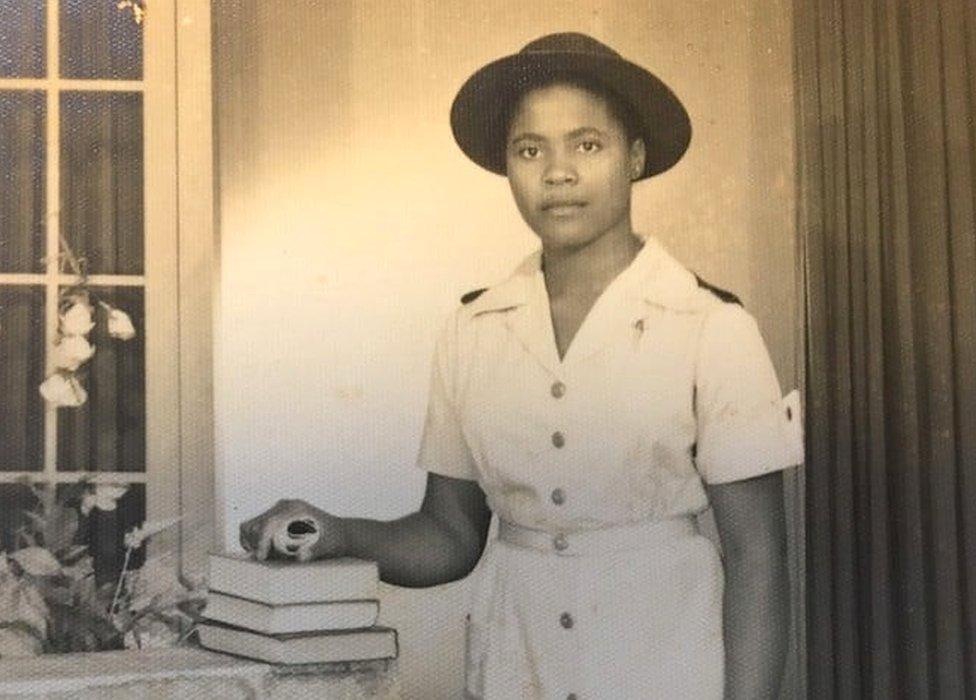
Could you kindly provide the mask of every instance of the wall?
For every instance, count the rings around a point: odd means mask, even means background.
[[[792,67],[789,4],[786,0],[730,0],[526,3],[522,0],[396,0],[361,2],[223,0],[215,4],[214,58],[221,245],[216,358],[216,402],[219,520],[226,546],[235,547],[237,524],[281,497],[301,495],[336,513],[392,518],[418,506],[425,476],[413,467],[422,422],[431,352],[437,326],[465,291],[497,281],[535,244],[512,204],[506,182],[469,164],[452,142],[446,114],[455,91],[474,69],[548,31],[581,30],[605,40],[628,57],[655,70],[684,99],[695,128],[691,151],[677,168],[635,188],[635,225],[653,234],[709,281],[737,292],[760,322],[785,389],[796,385]],[[385,590],[384,618],[402,629],[404,688],[431,698],[454,696],[459,680],[465,583],[430,591]]]

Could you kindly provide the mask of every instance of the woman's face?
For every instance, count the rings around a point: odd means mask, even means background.
[[[606,100],[579,87],[562,84],[554,84],[527,92],[518,103],[510,125],[506,149],[507,175],[514,198],[523,218],[542,241],[544,249],[575,248],[585,245],[606,234],[630,234],[630,204],[631,182],[644,166],[644,148],[642,140],[628,143],[624,127],[614,116]]]

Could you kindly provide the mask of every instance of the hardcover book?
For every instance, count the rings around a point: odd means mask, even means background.
[[[277,664],[330,663],[375,660],[396,658],[398,654],[397,634],[394,629],[383,627],[373,627],[365,629],[322,632],[310,632],[268,635],[216,622],[201,622],[197,627],[201,645],[212,650]]]
[[[209,590],[272,605],[331,602],[346,600],[372,600],[378,598],[378,568],[376,563],[353,558],[328,559],[302,563],[291,560],[256,560],[245,554],[228,553],[209,555]]]
[[[294,603],[273,605],[210,590],[203,615],[209,619],[267,634],[276,634],[297,632],[364,628],[373,626],[378,619],[379,605],[378,600],[357,600],[317,603]]]

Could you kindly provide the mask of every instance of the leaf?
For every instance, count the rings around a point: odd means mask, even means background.
[[[74,605],[75,596],[70,585],[59,584],[55,583],[52,577],[37,579],[37,587],[46,602],[50,605]]]
[[[16,532],[17,540],[18,544],[24,547],[32,547],[37,545],[37,541],[35,537],[22,528],[18,528]]]
[[[19,564],[26,573],[37,576],[53,575],[60,572],[61,566],[54,556],[45,548],[35,546],[16,550],[9,557]]]
[[[43,637],[46,631],[49,614],[49,610],[40,592],[31,584],[8,575],[0,578],[0,620],[9,622],[20,621],[28,625]]]
[[[147,522],[141,526],[134,528],[127,533],[124,538],[125,546],[135,549],[141,547],[145,540],[162,531],[171,527],[181,520],[180,516],[176,517]]]
[[[15,657],[27,657],[40,655],[43,649],[43,643],[33,635],[22,629],[11,627],[0,628],[0,658]]]
[[[88,550],[88,545],[78,544],[67,548],[62,554],[62,558],[67,562],[75,559],[85,554]]]
[[[77,533],[79,525],[79,519],[77,511],[72,508],[67,508],[61,505],[54,505],[49,513],[43,530],[43,534],[45,546],[52,552],[59,552],[71,545]]]
[[[45,527],[46,521],[44,517],[38,513],[30,511],[24,511],[23,515],[30,520],[35,531],[41,531]]]
[[[84,557],[76,563],[62,568],[62,573],[71,579],[78,580],[91,576],[94,572],[92,561],[91,557]]]

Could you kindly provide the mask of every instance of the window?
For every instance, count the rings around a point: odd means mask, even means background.
[[[34,499],[23,477],[58,487],[82,478],[129,486],[115,511],[93,511],[87,524],[88,541],[101,577],[119,569],[123,532],[144,520],[183,514],[184,526],[165,545],[186,544],[195,532],[194,546],[183,548],[196,567],[209,542],[212,490],[209,299],[212,252],[209,74],[209,6],[201,0],[151,0],[143,24],[114,0],[34,0],[0,3],[0,548],[10,548],[14,529]],[[60,292],[79,280],[58,258],[68,249],[85,261],[90,289],[104,301],[130,314],[138,334],[125,343],[108,337],[101,323],[88,336],[97,351],[81,373],[89,400],[79,408],[54,408],[43,401],[37,387],[51,371]]]

